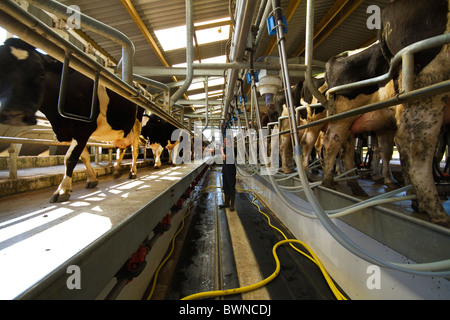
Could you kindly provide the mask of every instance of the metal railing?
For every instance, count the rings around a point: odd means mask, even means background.
[[[58,142],[60,141],[45,139],[35,139],[15,137],[6,137],[2,136],[0,139],[0,143],[9,143],[10,145],[8,149],[9,157],[9,179],[18,179],[18,159],[19,157],[17,144],[29,144],[51,146],[70,146],[70,143]],[[98,164],[100,160],[99,153],[100,148],[108,149],[108,162],[109,166],[112,166],[113,162],[112,150],[117,147],[110,143],[97,142],[93,140],[89,140],[86,146],[94,148],[94,155],[95,157],[94,162]],[[151,149],[147,146],[141,146],[144,150],[144,160],[146,160],[147,154],[147,149]]]
[[[132,80],[134,75],[130,71],[128,67],[122,66],[122,73],[125,79],[120,78],[105,67],[100,64],[73,44],[63,38],[55,31],[40,20],[19,6],[13,0],[5,0],[0,3],[0,26],[34,46],[43,50],[56,59],[63,62],[67,52],[71,52],[71,57],[70,66],[79,72],[94,80],[98,72],[100,82],[113,91],[143,108],[155,114],[164,120],[179,128],[184,129],[193,134],[186,126],[174,118],[150,99],[150,94],[140,86],[133,86]],[[88,27],[115,39],[114,32],[108,28],[104,29],[105,25],[91,18],[87,17],[83,21]],[[125,45],[125,39],[122,39],[126,60],[130,56],[132,48],[130,44]],[[57,12],[67,7],[60,4],[55,7]],[[36,4],[42,2],[41,6],[49,1],[37,1]],[[165,86],[159,86],[165,90]],[[139,82],[144,79],[138,78]],[[132,64],[126,63],[129,67]]]

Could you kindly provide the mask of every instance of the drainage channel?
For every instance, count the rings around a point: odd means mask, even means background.
[[[284,238],[274,229],[268,225],[267,220],[252,202],[254,197],[239,180],[237,184],[236,211],[218,207],[224,201],[221,189],[221,171],[210,170],[202,187],[207,189],[199,195],[185,223],[185,230],[177,240],[177,248],[168,264],[162,271],[153,299],[170,300],[177,300],[199,292],[224,290],[251,285],[268,277],[274,272],[276,266],[272,251],[273,246]],[[219,297],[215,299],[238,300],[334,300],[335,298],[317,266],[312,262],[288,246],[280,246],[277,251],[281,265],[280,274],[271,282],[259,289],[241,294]],[[282,230],[289,239],[294,238],[289,232],[270,212],[263,204],[256,200],[261,210],[270,217],[272,225]]]

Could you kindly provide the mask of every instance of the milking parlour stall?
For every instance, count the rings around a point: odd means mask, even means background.
[[[450,300],[450,188],[448,156],[450,95],[449,0],[251,0],[116,0],[2,0],[0,8],[0,300],[142,300],[143,307],[160,308],[174,318],[280,317],[299,308],[297,301],[373,300]]]

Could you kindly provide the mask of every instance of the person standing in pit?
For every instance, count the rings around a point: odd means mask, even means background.
[[[236,183],[236,177],[235,154],[233,144],[233,139],[224,138],[224,143],[221,149],[223,160],[222,175],[223,179],[223,189],[225,196],[225,200],[223,204],[218,207],[221,208],[225,208],[230,207],[230,211],[235,211],[235,195],[236,191],[235,187]],[[227,156],[227,151],[232,153]]]

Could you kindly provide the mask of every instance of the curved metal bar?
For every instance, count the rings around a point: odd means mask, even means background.
[[[80,19],[80,25],[115,42],[120,44],[122,47],[122,57],[123,61],[122,74],[122,80],[131,85],[133,77],[133,58],[135,51],[134,43],[123,33],[107,25],[84,14],[79,11]],[[36,6],[66,19],[71,15],[68,7],[54,0],[29,0],[29,2]]]
[[[97,71],[94,78],[93,90],[92,95],[90,116],[84,116],[71,113],[64,110],[68,81],[68,75],[71,53],[67,51],[64,60],[63,67],[61,75],[60,85],[57,108],[59,113],[62,117],[85,122],[92,122],[95,120],[97,107],[98,107],[98,92],[99,76],[101,75]]]
[[[391,61],[389,71],[385,74],[377,77],[335,87],[329,89],[327,93],[336,93],[345,90],[353,89],[377,84],[391,79],[397,66],[401,61],[405,55],[409,55],[425,50],[436,47],[445,45],[445,44],[450,42],[450,33],[440,35],[414,43],[404,48],[397,53]]]
[[[193,59],[194,55],[193,42],[193,34],[194,30],[193,21],[193,0],[186,0],[186,15],[187,41],[186,54],[187,72],[185,81],[181,87],[170,97],[170,106],[177,102],[178,99],[186,92],[190,85],[192,81],[194,73],[193,70]]]

